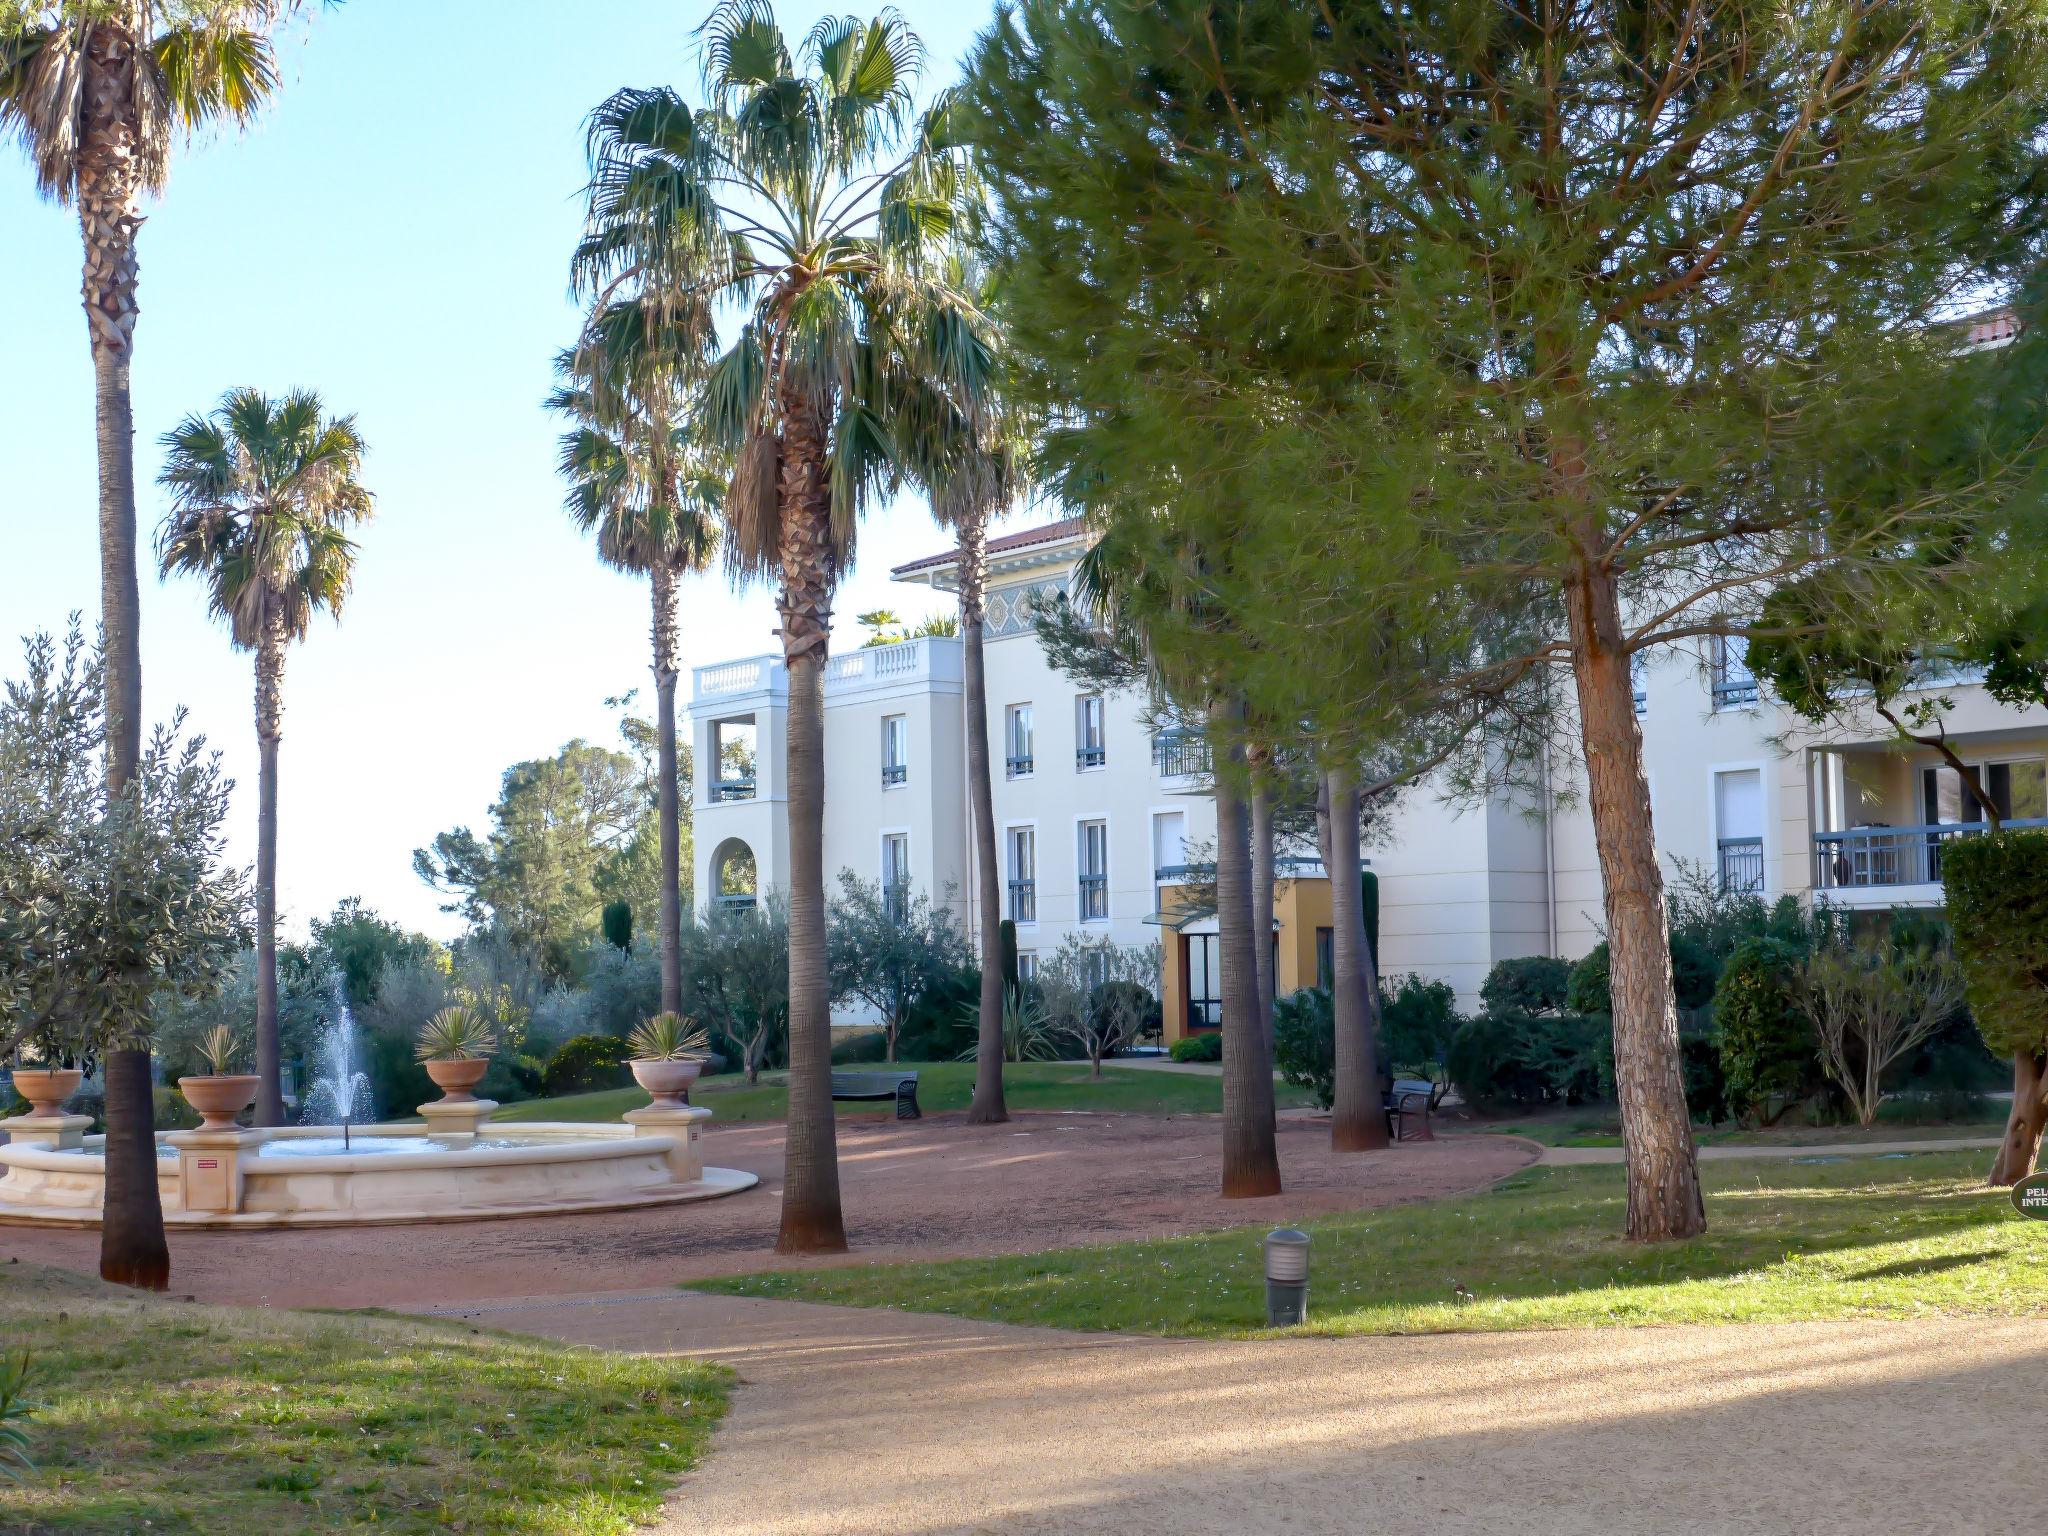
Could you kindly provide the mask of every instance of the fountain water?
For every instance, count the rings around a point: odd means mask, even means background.
[[[374,1096],[367,1075],[355,1067],[356,1028],[345,997],[337,987],[335,995],[335,1017],[321,1034],[317,1071],[306,1093],[301,1124],[341,1125],[345,1148],[349,1145],[351,1123],[358,1120],[369,1121],[375,1118]]]

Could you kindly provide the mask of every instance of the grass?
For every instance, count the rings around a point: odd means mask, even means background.
[[[395,1318],[197,1306],[136,1297],[58,1271],[0,1266],[0,1338],[32,1351],[29,1433],[38,1470],[19,1485],[0,1483],[0,1527],[38,1532],[211,1533],[244,1529],[272,1536],[459,1531],[584,1536],[626,1532],[653,1518],[678,1477],[696,1463],[725,1404],[729,1374],[722,1367],[598,1352]]]
[[[1814,1126],[1793,1118],[1766,1128],[1746,1128],[1728,1121],[1715,1126],[1696,1122],[1693,1132],[1699,1145],[1777,1145],[1852,1146],[1858,1142],[1997,1138],[2005,1123],[2005,1105],[1988,1099],[1974,1112],[1959,1120],[1936,1119],[1924,1099],[1897,1097],[1881,1103],[1875,1124],[1867,1128],[1853,1124]],[[1622,1145],[1618,1113],[1613,1104],[1560,1109],[1529,1117],[1502,1120],[1443,1118],[1436,1127],[1441,1135],[1468,1132],[1518,1135],[1551,1147],[1618,1147]]]
[[[2018,1217],[2002,1192],[1983,1187],[1981,1154],[1941,1154],[1815,1162],[1705,1164],[1710,1231],[1694,1241],[1650,1247],[1625,1243],[1620,1166],[1530,1169],[1479,1195],[1314,1221],[1310,1332],[1339,1335],[1960,1314],[2010,1316],[2048,1313],[2048,1227]],[[928,1312],[1070,1329],[1229,1337],[1264,1331],[1258,1227],[1186,1237],[962,1261],[771,1273],[692,1283],[696,1289]]]
[[[1105,1067],[1101,1081],[1091,1080],[1086,1063],[1024,1063],[1005,1067],[1006,1100],[1011,1109],[1166,1115],[1222,1112],[1222,1080],[1217,1076]],[[691,1093],[692,1104],[712,1110],[715,1122],[778,1120],[786,1117],[787,1095],[780,1074],[764,1074],[760,1084],[749,1087],[738,1073],[703,1079]],[[495,1113],[493,1123],[524,1120],[604,1121],[646,1104],[649,1099],[637,1086],[521,1102]],[[966,1109],[972,1096],[975,1067],[972,1062],[900,1062],[919,1073],[919,1103],[926,1114]],[[841,1117],[893,1115],[893,1101],[843,1102],[836,1106]],[[1282,1108],[1312,1102],[1306,1093],[1276,1082],[1276,1101]],[[865,1064],[843,1070],[882,1070]]]

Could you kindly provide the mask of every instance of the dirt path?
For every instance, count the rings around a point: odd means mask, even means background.
[[[1749,1159],[1824,1159],[1837,1160],[1931,1152],[1947,1152],[1996,1149],[2001,1142],[1995,1138],[1924,1139],[1877,1142],[1839,1142],[1810,1145],[1772,1144],[1731,1144],[1702,1146],[1698,1154],[1701,1161],[1727,1161]],[[1623,1163],[1624,1153],[1621,1147],[1545,1147],[1539,1161],[1550,1166],[1613,1165]]]
[[[2023,1529],[2040,1496],[2038,1379],[2048,1322],[1833,1323],[1216,1344],[1074,1335],[913,1315],[734,1298],[666,1295],[617,1301],[541,1301],[470,1313],[481,1324],[607,1347],[725,1359],[744,1380],[705,1466],[681,1487],[661,1536],[832,1536],[1119,1532],[1123,1536],[1522,1533],[1527,1536],[1886,1532],[1886,1536],[1989,1536]]]
[[[1283,1119],[1278,1136],[1287,1194],[1269,1199],[1224,1201],[1216,1193],[1220,1118],[1027,1113],[1002,1126],[970,1127],[955,1113],[915,1121],[847,1120],[839,1123],[843,1198],[854,1253],[838,1262],[856,1263],[1030,1251],[1243,1225],[1271,1225],[1343,1210],[1376,1208],[1483,1187],[1535,1160],[1535,1144],[1506,1137],[1463,1137],[1338,1158],[1329,1153],[1325,1127]],[[296,1306],[416,1306],[482,1298],[659,1288],[693,1277],[819,1263],[773,1256],[782,1174],[782,1124],[768,1121],[713,1130],[706,1138],[706,1160],[760,1174],[762,1186],[724,1200],[644,1211],[438,1224],[267,1232],[173,1233],[173,1291],[208,1301]],[[0,1256],[94,1272],[98,1234],[0,1226]]]

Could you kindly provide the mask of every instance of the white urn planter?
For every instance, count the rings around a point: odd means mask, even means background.
[[[696,1059],[636,1059],[628,1062],[636,1081],[650,1096],[655,1106],[681,1107],[702,1070],[703,1063]]]
[[[18,1068],[11,1074],[15,1090],[32,1105],[28,1119],[63,1119],[63,1104],[79,1089],[84,1075],[80,1069],[34,1069]]]
[[[443,1091],[443,1103],[466,1103],[475,1100],[474,1089],[488,1071],[490,1063],[486,1057],[430,1059],[421,1063],[429,1078]]]
[[[178,1089],[193,1110],[201,1115],[203,1130],[238,1130],[236,1117],[253,1103],[261,1080],[255,1075],[228,1074],[185,1077],[178,1078]]]

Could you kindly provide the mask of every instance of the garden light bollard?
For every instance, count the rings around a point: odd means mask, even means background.
[[[1281,1228],[1268,1233],[1263,1245],[1268,1325],[1272,1327],[1289,1327],[1301,1324],[1306,1318],[1310,1238],[1307,1233],[1294,1228]]]

